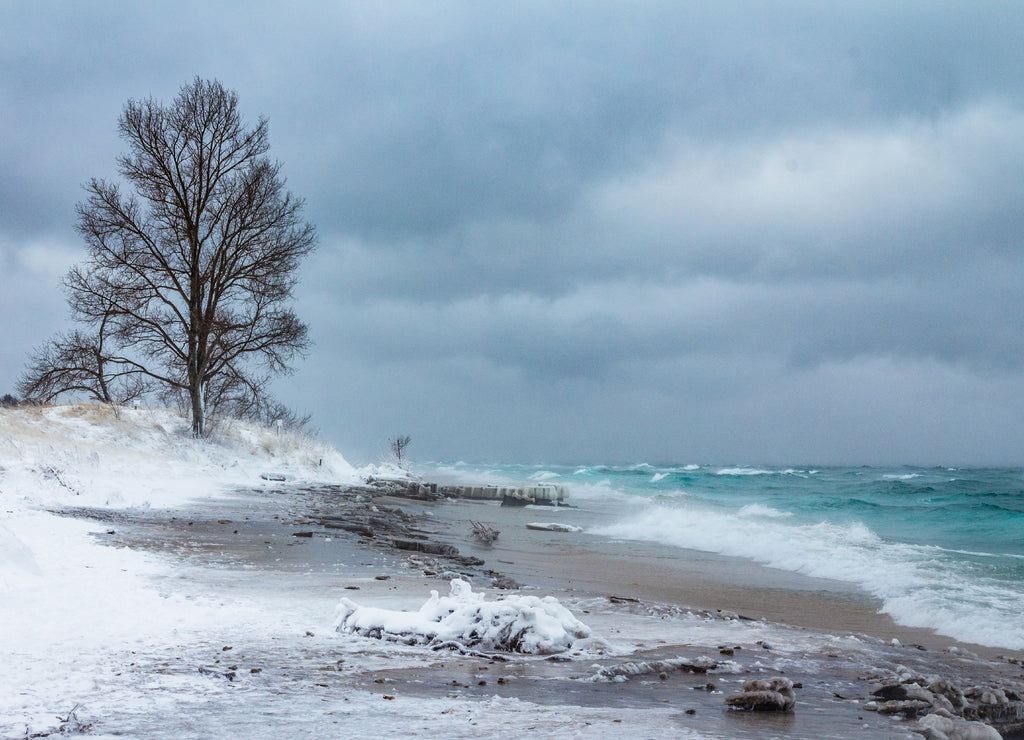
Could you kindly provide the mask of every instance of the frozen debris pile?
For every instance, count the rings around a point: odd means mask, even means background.
[[[963,690],[951,682],[938,676],[916,676],[903,666],[897,666],[897,672],[876,678],[882,685],[872,692],[872,700],[863,705],[865,709],[883,714],[901,716],[908,719],[919,718],[921,729],[928,738],[993,738],[1001,736],[993,726],[1004,733],[1020,733],[1024,728],[1024,688],[1020,684],[997,686],[971,686]]]
[[[751,679],[742,684],[742,693],[728,696],[725,700],[725,705],[742,710],[788,712],[792,711],[795,703],[794,685],[792,681],[784,677],[777,676],[770,679]]]
[[[435,590],[419,610],[410,612],[360,606],[343,597],[339,605],[335,625],[336,631],[412,645],[425,645],[435,649],[452,649],[467,653],[474,649],[531,654],[549,654],[565,651],[577,639],[588,637],[591,630],[576,618],[553,597],[511,596],[487,601],[483,593],[473,592],[469,582],[453,578],[449,595],[441,598]]]

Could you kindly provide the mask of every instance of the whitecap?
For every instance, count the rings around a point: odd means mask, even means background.
[[[529,476],[529,480],[542,481],[554,479],[560,477],[557,473],[546,471],[541,470],[536,472]]]
[[[740,516],[778,518],[792,517],[792,513],[778,510],[771,507],[760,504],[749,504],[741,508],[736,514]]]
[[[717,471],[716,475],[725,476],[743,476],[766,475],[774,474],[773,471],[747,467],[735,467],[731,468],[723,468]]]

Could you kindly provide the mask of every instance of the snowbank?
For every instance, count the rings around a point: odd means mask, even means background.
[[[422,644],[433,648],[478,649],[537,654],[557,653],[568,649],[575,639],[589,637],[590,629],[576,618],[553,597],[510,596],[487,602],[483,593],[474,593],[469,583],[459,579],[453,579],[449,596],[439,598],[438,591],[431,591],[431,596],[417,612],[407,612],[360,606],[344,597],[339,604],[335,628],[339,631],[408,644]]]
[[[54,643],[69,635],[98,640],[119,631],[118,619],[130,617],[136,630],[140,614],[152,613],[155,606],[167,602],[154,594],[145,578],[160,570],[152,558],[140,553],[103,547],[90,536],[98,524],[56,516],[47,510],[69,507],[117,508],[140,507],[171,507],[237,489],[275,485],[260,477],[267,470],[297,482],[356,482],[360,474],[329,446],[306,436],[235,422],[220,427],[212,440],[192,440],[189,421],[166,409],[118,409],[98,404],[77,404],[0,410],[0,648],[30,641]],[[67,620],[68,605],[75,605],[76,620]]]
[[[169,507],[234,488],[267,485],[259,476],[268,472],[291,480],[317,482],[355,482],[360,474],[333,448],[309,436],[235,421],[220,424],[211,440],[192,440],[188,420],[167,409],[116,408],[92,402],[39,408],[0,409],[0,495],[9,509],[12,502],[47,507],[67,505],[117,508],[140,506]]]

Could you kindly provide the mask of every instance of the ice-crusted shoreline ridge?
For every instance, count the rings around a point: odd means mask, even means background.
[[[462,579],[452,579],[449,595],[442,597],[433,589],[429,599],[416,611],[401,611],[361,606],[344,597],[339,605],[334,625],[337,632],[357,634],[410,645],[419,644],[433,648],[472,649],[531,654],[551,654],[569,649],[575,640],[589,637],[592,631],[552,596],[543,597],[511,595],[488,601],[483,593],[473,591],[471,585]]]

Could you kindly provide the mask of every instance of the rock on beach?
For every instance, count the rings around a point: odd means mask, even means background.
[[[741,693],[728,696],[725,700],[726,705],[742,710],[757,711],[789,712],[793,710],[795,703],[794,685],[792,681],[784,677],[777,676],[770,679],[752,679],[743,683]]]

